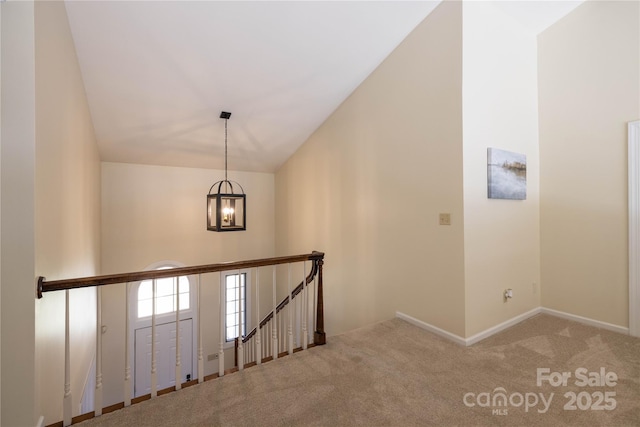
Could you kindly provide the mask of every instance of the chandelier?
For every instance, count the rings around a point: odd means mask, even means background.
[[[227,123],[232,113],[222,111],[219,117],[225,120],[225,175],[224,179],[213,184],[210,188],[207,198],[207,230],[217,232],[246,230],[246,196],[242,187],[238,182],[228,180],[227,161],[227,152],[228,132]]]

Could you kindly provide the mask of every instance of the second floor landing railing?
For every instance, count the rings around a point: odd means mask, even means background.
[[[254,297],[256,301],[252,308],[244,307],[255,312],[255,322],[252,330],[241,313],[243,309],[238,301],[237,318],[238,331],[247,331],[236,339],[235,370],[277,358],[311,346],[325,344],[323,297],[323,271],[324,253],[314,251],[307,254],[214,264],[49,281],[42,277],[37,280],[37,295],[39,299],[49,292],[65,291],[65,367],[58,367],[64,370],[64,392],[62,400],[63,426],[67,426],[132,404],[163,393],[224,375],[225,371],[224,353],[228,342],[225,325],[227,303],[223,304],[225,288],[223,277],[226,272],[237,276],[242,271],[255,271]],[[131,335],[129,313],[125,317],[124,352],[124,373],[122,377],[123,402],[104,407],[103,403],[102,340],[102,316],[101,287],[110,285],[125,284],[124,302],[128,312],[130,301],[129,291],[134,284],[149,280],[152,284],[152,301],[156,298],[156,283],[159,279],[172,278],[176,281],[185,276],[195,278],[194,334],[197,344],[197,378],[183,383],[181,366],[181,345],[175,345],[175,386],[159,391],[159,376],[156,358],[157,312],[154,303],[150,317],[151,331],[150,371],[146,374],[150,384],[150,394],[133,396],[134,384],[131,373],[130,346]],[[69,292],[75,289],[97,287],[96,307],[95,386],[93,397],[94,412],[73,416],[73,409],[78,407],[78,401],[71,396]],[[201,302],[202,276],[211,273],[219,273],[219,330],[218,373],[204,376],[203,343],[203,330],[210,336],[200,314],[201,309],[205,302]],[[180,342],[180,299],[176,294],[175,303],[175,343]],[[261,312],[259,294],[263,292],[272,293],[269,313]],[[259,285],[260,270],[267,267],[272,267],[272,282]],[[301,280],[297,286],[292,286],[292,265],[297,265]],[[276,266],[287,265],[287,270],[277,270]],[[277,301],[276,293],[286,297]]]

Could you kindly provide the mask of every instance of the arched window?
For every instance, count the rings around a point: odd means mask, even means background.
[[[186,276],[156,279],[156,287],[155,310],[156,315],[165,314],[175,312],[178,305],[177,301],[179,297],[179,306],[181,311],[190,309],[190,283]],[[137,295],[137,318],[143,318],[152,316],[153,280],[145,280],[139,284]],[[173,268],[175,266],[168,265],[164,265],[154,270],[161,270]]]

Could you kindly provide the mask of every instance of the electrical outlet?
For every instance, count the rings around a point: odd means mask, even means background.
[[[208,362],[209,361],[218,360],[219,356],[218,352],[213,354],[209,354],[207,357]]]
[[[449,213],[440,213],[439,216],[439,224],[442,225],[451,225],[451,214]]]

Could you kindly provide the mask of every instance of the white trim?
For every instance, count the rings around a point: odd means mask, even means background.
[[[45,416],[41,415],[38,420],[36,424],[36,427],[44,427],[44,417]],[[3,1],[5,0],[1,0]]]
[[[629,335],[629,328],[560,311],[542,307],[538,307],[521,314],[499,324],[489,328],[470,337],[464,338],[401,312],[396,312],[396,317],[423,329],[448,339],[460,345],[466,346],[470,346],[477,343],[538,314],[545,314],[584,324],[590,326],[608,330],[626,335]]]
[[[466,345],[469,346],[487,338],[513,326],[540,313],[542,308],[538,307],[529,311],[516,316],[510,319],[476,334],[466,339]]]
[[[629,213],[628,217],[629,225],[628,229],[629,239],[629,329],[629,334],[633,336],[640,337],[640,225],[640,121],[628,122],[628,205]]]
[[[466,346],[466,340],[459,336],[437,327],[422,321],[408,315],[400,312],[396,312],[396,317],[401,319],[418,327],[448,339],[456,343],[461,345]]]
[[[550,315],[569,320],[595,327],[627,335],[629,335],[629,328],[585,317],[564,312],[552,309],[541,307],[541,313]]]
[[[224,298],[225,303],[224,308],[225,319],[224,326],[224,341],[225,339],[224,348],[227,349],[234,348],[235,344],[234,340],[226,341],[226,293],[226,279],[228,276],[232,276],[240,274],[245,274],[245,332],[250,331],[250,327],[252,318],[252,292],[253,288],[252,283],[252,273],[251,269],[243,269],[239,270],[227,270],[222,272],[225,286]]]
[[[523,313],[497,325],[491,327],[468,338],[464,338],[422,321],[400,312],[396,312],[396,317],[406,321],[416,326],[446,338],[460,345],[469,346],[487,338],[517,324],[540,313],[542,308],[538,307],[527,312]]]

